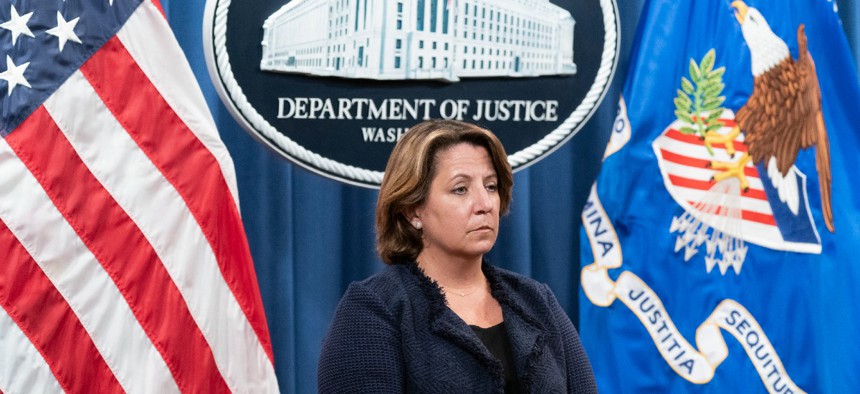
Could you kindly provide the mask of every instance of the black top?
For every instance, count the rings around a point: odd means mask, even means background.
[[[470,326],[477,336],[494,357],[502,362],[505,378],[505,394],[519,393],[518,380],[510,341],[503,322],[491,327],[483,328],[478,326],[470,325]]]

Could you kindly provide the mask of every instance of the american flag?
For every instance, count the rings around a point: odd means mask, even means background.
[[[251,257],[239,213],[235,173],[198,86],[156,0],[0,0],[0,259],[0,392],[278,392],[271,345]]]

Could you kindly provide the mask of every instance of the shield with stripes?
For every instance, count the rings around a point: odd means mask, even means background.
[[[764,166],[747,161],[741,168],[747,182],[742,184],[738,177],[731,176],[721,180],[719,174],[724,173],[723,163],[737,162],[747,150],[741,134],[730,142],[706,146],[705,140],[697,135],[682,133],[685,122],[676,119],[652,143],[666,189],[685,212],[673,218],[670,232],[676,233],[675,252],[682,253],[687,261],[703,251],[708,272],[716,265],[724,275],[730,266],[739,275],[750,243],[776,250],[810,253],[821,253],[821,241],[813,223],[806,195],[806,176],[795,168],[800,194],[800,209],[796,215],[782,202],[768,177]],[[727,136],[736,125],[733,111],[725,109],[718,119],[723,126],[715,133]]]

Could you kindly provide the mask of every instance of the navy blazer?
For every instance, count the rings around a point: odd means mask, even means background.
[[[352,283],[339,304],[330,328],[323,343],[318,372],[318,389],[322,393],[504,393],[504,377],[501,362],[493,357],[466,323],[448,308],[442,290],[413,263],[388,266],[386,270],[360,282]],[[588,359],[573,325],[547,286],[524,276],[491,266],[485,262],[482,268],[488,280],[493,297],[500,303],[522,393],[597,393],[596,382]]]

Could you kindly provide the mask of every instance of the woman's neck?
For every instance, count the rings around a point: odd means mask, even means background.
[[[426,275],[437,282],[443,288],[459,290],[467,290],[471,287],[477,286],[486,282],[481,268],[482,260],[482,256],[470,257],[463,257],[444,255],[425,249],[419,255],[417,259],[419,267],[424,271]]]
[[[444,293],[448,307],[467,324],[487,328],[503,322],[503,313],[500,304],[493,297],[490,291],[489,284],[482,270],[482,256],[466,259],[453,258],[447,255],[435,254],[431,251],[424,250],[418,257],[418,265],[428,277],[436,282]]]

